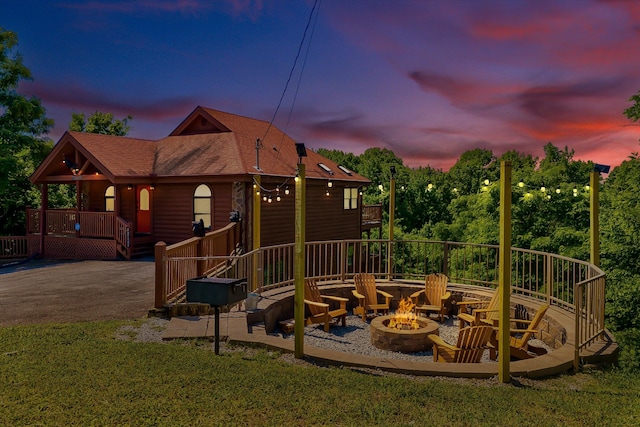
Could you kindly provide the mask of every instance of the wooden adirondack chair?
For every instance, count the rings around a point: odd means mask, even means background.
[[[430,334],[428,337],[433,343],[433,348],[434,362],[471,363],[479,363],[486,348],[488,348],[487,344],[493,332],[493,328],[485,325],[479,326],[471,326],[461,329],[459,332],[457,343],[455,346],[447,343],[437,335]]]
[[[538,328],[540,323],[549,307],[549,304],[545,304],[539,308],[535,315],[530,321],[517,319],[517,322],[528,324],[527,329],[512,329],[510,332],[511,335],[510,340],[510,356],[518,359],[526,359],[534,357],[534,356],[530,354],[528,347],[529,341],[533,336],[534,334],[539,332]]]
[[[392,299],[392,295],[386,292],[377,289],[374,275],[367,273],[359,273],[354,276],[354,282],[356,289],[352,291],[353,295],[358,299],[358,306],[354,308],[354,314],[362,316],[362,320],[366,322],[368,312],[373,311],[375,316],[380,311],[387,314],[390,308],[390,303]],[[384,303],[379,301],[378,294],[384,298]]]
[[[515,322],[528,324],[527,329],[510,329],[510,354],[511,358],[520,359],[527,359],[535,357],[537,354],[531,354],[528,347],[529,341],[534,335],[536,333],[541,332],[537,329],[550,305],[546,304],[541,306],[531,320],[515,319],[510,319],[511,324]],[[497,355],[496,350],[498,347],[497,337],[494,333],[492,336],[491,343],[492,347],[490,351],[490,357],[495,360]],[[497,332],[495,326],[493,330]]]
[[[411,300],[415,306],[416,313],[426,312],[427,318],[430,312],[434,312],[438,313],[440,322],[443,322],[443,316],[448,314],[448,310],[446,306],[447,301],[451,298],[451,293],[446,290],[448,283],[448,277],[440,273],[436,273],[425,276],[425,288],[410,295]],[[424,298],[419,297],[424,293]]]
[[[464,301],[456,303],[460,308],[465,310],[465,311],[458,313],[459,326],[461,330],[466,324],[475,326],[482,325],[497,326],[497,321],[499,317],[499,305],[500,303],[499,288],[496,288],[490,300],[476,300]],[[471,313],[466,312],[466,309],[470,305],[478,306],[478,308],[472,309]]]
[[[346,326],[346,315],[347,313],[346,304],[349,299],[345,298],[325,295],[321,295],[316,282],[314,279],[305,279],[305,297],[304,301],[309,310],[310,315],[306,320],[306,325],[320,323],[324,323],[324,332],[330,332],[330,323],[341,318],[342,326]],[[330,305],[323,300],[339,302],[340,308],[338,309],[330,310]]]

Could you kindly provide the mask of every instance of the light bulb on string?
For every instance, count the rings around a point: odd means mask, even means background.
[[[285,188],[285,195],[289,195],[290,193],[289,187],[287,185]]]

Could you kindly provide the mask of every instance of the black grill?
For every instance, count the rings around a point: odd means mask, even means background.
[[[214,306],[220,306],[229,305],[246,299],[247,295],[247,286],[246,279],[235,279],[208,277],[202,277],[187,280],[186,287],[186,294],[187,302],[192,302],[205,303]]]
[[[214,307],[215,321],[215,354],[219,355],[219,322],[220,306],[229,305],[246,299],[247,295],[247,284],[246,279],[233,279],[209,277],[201,277],[187,280],[186,287],[186,294],[187,302],[192,302],[205,303]]]

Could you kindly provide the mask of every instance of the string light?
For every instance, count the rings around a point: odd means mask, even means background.
[[[329,180],[327,184],[328,187],[331,188],[333,187],[333,184],[331,180]]]
[[[285,188],[285,195],[289,195],[290,193],[289,187],[287,185]]]
[[[330,192],[328,188],[325,193],[326,196],[330,196]]]

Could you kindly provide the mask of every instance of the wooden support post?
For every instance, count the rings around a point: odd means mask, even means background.
[[[40,247],[39,249],[40,257],[45,257],[45,236],[47,233],[47,222],[46,218],[48,206],[48,184],[44,183],[46,184],[42,184],[41,193],[41,202],[39,223],[40,231]]]
[[[394,262],[393,253],[394,227],[395,213],[395,176],[392,175],[390,181],[390,188],[389,211],[389,236],[388,259],[387,265],[388,275],[388,280],[393,280],[393,260]]]
[[[294,284],[295,288],[294,303],[294,334],[295,346],[294,353],[295,357],[301,359],[304,355],[304,312],[305,308],[304,301],[305,258],[305,239],[306,217],[306,186],[305,165],[301,163],[298,166],[298,177],[295,187],[295,231],[294,254]]]
[[[261,242],[261,187],[261,175],[255,175],[254,178],[253,190],[252,217],[252,248],[255,252],[260,248]],[[262,270],[260,262],[260,258],[257,253],[254,253],[253,257],[253,273],[250,288],[251,291],[256,291],[261,284],[260,277],[262,273]]]
[[[511,280],[511,197],[512,193],[511,186],[511,161],[501,161],[500,200],[500,230],[499,253],[499,273],[500,307],[499,328],[498,335],[499,381],[503,383],[510,383],[510,302]]]
[[[161,242],[156,243],[154,251],[155,265],[155,301],[154,308],[161,309],[166,301],[166,268],[167,270],[166,262],[166,243],[161,241]]]

